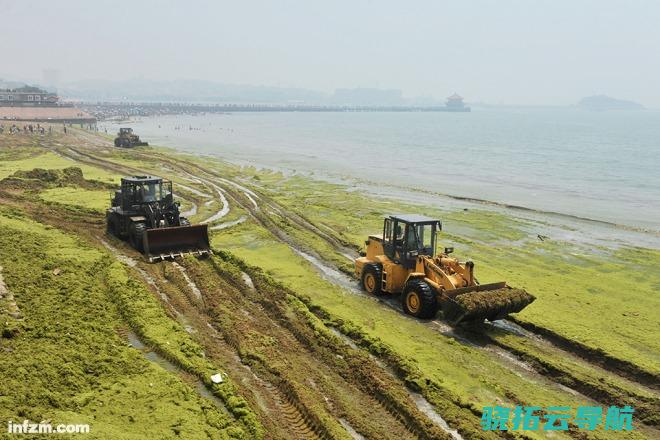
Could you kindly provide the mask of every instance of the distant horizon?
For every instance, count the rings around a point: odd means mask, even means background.
[[[72,88],[76,88],[82,84],[99,83],[107,83],[115,85],[139,82],[157,84],[190,83],[211,84],[222,87],[305,92],[316,94],[324,98],[320,101],[310,101],[300,100],[299,104],[323,104],[323,100],[329,100],[340,91],[351,91],[396,92],[400,94],[403,101],[399,104],[381,104],[385,105],[403,105],[432,106],[443,105],[447,98],[455,93],[463,97],[467,105],[482,107],[542,108],[557,108],[576,107],[583,98],[603,97],[642,105],[646,109],[652,110],[660,107],[649,107],[645,103],[636,101],[619,96],[615,96],[605,93],[576,97],[574,101],[562,104],[556,103],[542,103],[530,104],[510,102],[498,102],[476,101],[465,95],[459,90],[447,92],[445,97],[427,96],[406,96],[402,89],[392,88],[385,89],[372,87],[338,88],[331,92],[304,88],[271,86],[254,84],[232,84],[219,81],[184,78],[180,78],[172,80],[156,80],[140,77],[118,80],[91,78],[62,84],[58,87],[43,85],[44,81],[35,80],[30,81],[13,78],[10,79],[0,74],[0,84],[7,83],[23,84],[42,88],[46,90],[59,92],[66,91],[61,97],[65,99],[119,102],[123,99],[130,102],[168,102],[189,103],[202,102],[213,103],[234,102],[219,100],[198,101],[181,96],[175,97],[176,93],[169,100],[149,99],[140,100],[131,98],[116,96],[112,98],[99,99],[95,98],[84,98],[80,96],[67,96]],[[261,102],[258,100],[247,100],[243,102]],[[289,103],[295,103],[296,99],[288,99]],[[278,103],[285,104],[288,100],[283,100]],[[166,89],[159,92],[166,95]],[[367,105],[379,105],[377,104],[363,104]]]

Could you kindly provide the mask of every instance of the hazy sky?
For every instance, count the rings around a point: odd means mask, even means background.
[[[150,79],[205,79],[228,83],[303,87],[331,92],[336,88],[373,87],[402,89],[405,96],[430,95],[441,98],[457,90],[470,101],[513,104],[571,104],[583,96],[600,93],[641,102],[647,106],[660,107],[660,0],[484,0],[374,1],[360,0],[184,1],[0,0],[0,78],[39,81],[45,68],[58,69],[62,82],[84,79],[123,79],[139,77]]]

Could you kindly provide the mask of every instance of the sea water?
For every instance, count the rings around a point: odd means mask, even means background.
[[[569,108],[507,109],[477,109],[468,113],[406,112],[274,112],[160,116],[147,118],[129,123],[141,136],[152,144],[175,147],[197,153],[217,155],[227,160],[289,170],[305,171],[332,177],[351,178],[450,195],[471,198],[591,219],[660,232],[660,110],[592,112]]]

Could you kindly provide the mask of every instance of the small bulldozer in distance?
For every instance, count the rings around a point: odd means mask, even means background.
[[[115,147],[126,148],[130,148],[138,146],[148,146],[148,143],[141,141],[138,135],[134,134],[132,128],[120,128],[116,138],[115,137],[114,143]]]
[[[111,206],[106,213],[107,232],[119,238],[128,240],[132,247],[141,252],[152,262],[189,254],[201,256],[211,254],[207,225],[191,225],[188,219],[180,215],[179,202],[173,201],[172,182],[153,176],[134,176],[121,178],[121,189],[115,192],[112,198]]]
[[[355,273],[368,293],[375,295],[401,293],[402,306],[405,313],[421,318],[433,318],[440,309],[444,319],[453,325],[480,323],[487,319],[491,321],[504,318],[510,313],[519,312],[536,299],[524,290],[511,288],[504,282],[480,285],[474,275],[474,265],[472,261],[462,262],[449,256],[454,248],[445,248],[443,253],[436,254],[437,234],[443,228],[440,220],[418,215],[391,215],[385,218],[382,236],[369,236],[365,255],[355,260]]]

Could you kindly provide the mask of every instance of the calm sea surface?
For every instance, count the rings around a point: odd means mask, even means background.
[[[290,170],[309,171],[336,177],[350,177],[411,188],[419,188],[450,195],[469,197],[660,231],[660,111],[610,112],[589,112],[572,109],[477,110],[470,113],[245,113],[192,116],[181,115],[147,118],[130,124],[146,140],[153,144],[174,147],[193,152],[217,155],[228,160]],[[117,128],[108,124],[109,131]]]

